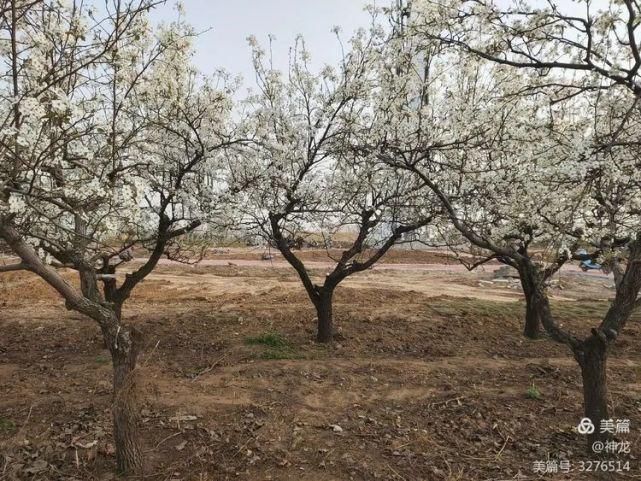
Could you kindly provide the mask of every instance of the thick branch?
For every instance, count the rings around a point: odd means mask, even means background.
[[[314,285],[304,264],[292,251],[286,239],[283,235],[282,230],[279,224],[280,216],[275,214],[270,214],[269,217],[272,234],[277,247],[283,256],[296,271],[300,278],[310,298],[315,305],[320,301],[319,293],[315,285]]]
[[[23,262],[23,263],[12,264],[6,265],[0,265],[0,273],[6,272],[17,271],[26,270],[30,271],[31,269],[29,265]]]
[[[5,224],[0,221],[0,237],[3,238],[15,254],[19,256],[24,264],[28,265],[30,270],[38,275],[57,291],[65,300],[68,307],[76,310],[88,316],[102,324],[106,319],[110,318],[111,313],[101,305],[86,298],[76,289],[72,286],[53,268],[45,264],[38,256],[32,247],[24,241],[17,231],[12,226]]]

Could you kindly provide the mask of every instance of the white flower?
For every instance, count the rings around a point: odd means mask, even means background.
[[[24,212],[26,207],[26,203],[21,195],[15,193],[11,193],[9,197],[8,204],[10,214],[11,213],[20,214]]]

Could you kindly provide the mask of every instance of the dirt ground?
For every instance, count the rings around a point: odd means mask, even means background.
[[[277,265],[236,265],[230,255],[231,265],[163,265],[139,287],[125,308],[125,317],[144,331],[147,345],[138,369],[146,461],[144,480],[261,480],[340,481],[346,480],[449,481],[640,479],[641,436],[640,316],[632,320],[611,354],[608,367],[612,418],[630,418],[632,433],[620,437],[631,442],[631,453],[618,459],[630,462],[630,472],[615,474],[579,473],[579,462],[585,459],[585,439],[574,429],[581,417],[580,372],[567,349],[546,339],[528,341],[521,336],[523,304],[519,290],[506,283],[489,284],[494,266],[475,273],[440,268],[374,269],[348,280],[337,290],[335,313],[338,335],[332,347],[314,344],[314,312],[293,270]],[[0,277],[0,480],[115,480],[110,417],[111,365],[96,324],[66,309],[54,293],[31,274],[11,273]],[[610,279],[567,271],[552,290],[554,310],[562,322],[578,332],[587,332],[607,310]],[[534,461],[570,459],[574,472],[540,477],[533,472]],[[420,262],[395,253],[400,263]]]
[[[419,264],[458,264],[456,258],[444,251],[421,249],[408,249],[392,249],[380,260],[378,264],[396,264],[400,263]],[[266,253],[276,260],[283,260],[282,256],[277,249],[260,247],[250,248],[225,247],[207,250],[204,257],[213,260],[261,260]],[[305,262],[326,262],[339,259],[342,251],[338,249],[311,249],[294,250],[296,255]],[[372,255],[371,251],[367,250],[361,255],[364,259]]]

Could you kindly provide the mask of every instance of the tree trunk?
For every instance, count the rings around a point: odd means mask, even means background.
[[[536,282],[533,278],[533,273],[528,272],[527,267],[522,267],[519,271],[519,275],[526,303],[525,323],[524,330],[524,336],[530,339],[537,339],[541,333],[541,323],[536,304],[535,297],[535,287],[534,282]]]
[[[316,305],[318,323],[317,336],[317,342],[322,343],[328,343],[332,341],[333,337],[333,326],[332,305],[333,289],[329,289],[325,287],[320,290],[320,298]]]
[[[608,433],[600,433],[600,427],[602,419],[608,419],[607,390],[607,376],[606,372],[607,356],[607,343],[597,335],[593,335],[581,343],[580,347],[575,350],[575,356],[580,366],[582,375],[584,403],[584,416],[590,419],[595,428],[593,433],[587,435],[589,454],[594,454],[592,448],[593,443],[597,441],[607,442]]]
[[[114,373],[113,381],[114,389],[113,407],[114,437],[119,471],[126,474],[141,472],[143,463],[138,430],[139,413],[137,408],[135,384],[135,370],[137,358],[142,342],[142,337],[139,331],[134,328],[122,325],[113,309],[107,308],[100,300],[95,272],[86,266],[79,270],[81,283],[82,294],[64,280],[56,270],[42,262],[31,246],[22,239],[13,226],[6,224],[0,217],[0,235],[20,258],[38,275],[64,297],[68,309],[72,309],[93,319],[100,325],[104,340],[111,353]]]
[[[114,437],[118,471],[124,474],[141,473],[143,465],[143,458],[138,429],[140,416],[138,407],[136,387],[136,364],[141,342],[141,334],[133,328],[121,326],[116,336],[105,336],[111,352],[114,373],[113,382],[114,391],[112,409]]]

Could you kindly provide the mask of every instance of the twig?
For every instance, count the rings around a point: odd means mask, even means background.
[[[144,368],[147,364],[148,364],[159,346],[160,340],[158,340],[155,345],[154,347],[146,358],[143,363],[141,363]]]
[[[170,439],[179,435],[182,434],[182,430],[178,432],[174,433],[166,437],[156,444],[156,445],[153,450],[159,449],[158,448],[159,446]]]
[[[20,429],[16,435],[16,437],[20,436],[26,427],[30,419],[32,413],[33,405],[34,404],[32,404],[29,409],[27,417],[23,425]]]
[[[401,479],[405,481],[407,481],[408,480],[404,477],[390,466],[388,462],[387,466],[393,473]]]
[[[192,378],[192,382],[195,381],[201,376],[213,370],[221,361],[227,357],[227,353],[226,353],[209,366],[199,372]]]
[[[507,444],[507,443],[510,439],[510,438],[509,434],[506,438],[504,443],[500,450],[497,454],[495,458],[496,459],[498,460],[500,457]]]
[[[449,399],[447,400],[434,402],[428,404],[428,408],[432,408],[439,405],[443,405],[447,406],[450,402],[454,402],[455,401],[461,404],[460,401],[466,397],[462,396],[457,396],[459,397]]]

